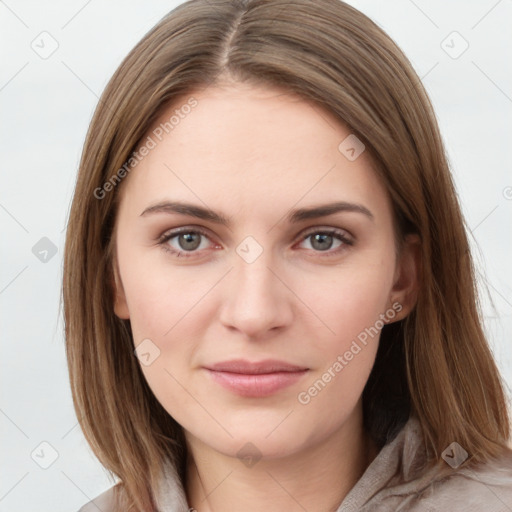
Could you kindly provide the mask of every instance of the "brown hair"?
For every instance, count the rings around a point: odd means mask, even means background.
[[[105,89],[91,123],[83,151],[69,220],[65,250],[63,290],[66,346],[73,400],[83,432],[102,465],[122,481],[122,494],[136,510],[153,510],[164,460],[171,459],[182,477],[186,452],[182,429],[157,401],[144,378],[134,353],[129,322],[115,317],[112,275],[114,238],[112,234],[120,186],[99,197],[97,192],[129,159],[165,106],[176,97],[215,83],[222,77],[258,84],[277,86],[331,111],[364,142],[392,198],[400,237],[412,231],[420,236],[422,268],[417,306],[406,319],[383,328],[376,362],[363,394],[365,425],[380,447],[393,437],[411,413],[421,420],[430,462],[438,462],[440,454],[454,439],[469,452],[473,461],[486,462],[505,450],[510,434],[506,400],[498,371],[481,327],[472,261],[464,224],[432,106],[418,77],[404,54],[380,28],[363,14],[339,0],[279,0],[190,0],[170,13],[141,40],[125,59]]]

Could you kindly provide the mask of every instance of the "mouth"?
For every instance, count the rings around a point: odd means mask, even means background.
[[[283,361],[273,360],[268,360],[252,362],[239,359],[217,363],[204,367],[214,381],[234,393],[246,397],[263,397],[272,395],[299,381],[310,369],[306,367],[295,365]]]

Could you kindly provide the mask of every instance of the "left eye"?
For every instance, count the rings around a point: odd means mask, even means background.
[[[342,232],[334,230],[320,231],[311,232],[303,237],[302,242],[310,241],[309,244],[315,252],[336,252],[337,249],[344,245],[352,245],[351,240]],[[329,251],[333,249],[333,245],[337,240],[338,244],[333,251]]]
[[[207,235],[201,231],[191,230],[185,230],[178,232],[172,232],[163,236],[160,242],[165,248],[167,250],[180,256],[185,252],[195,252],[198,250],[204,249],[202,238],[208,239]],[[175,241],[178,245],[177,247],[170,242]]]

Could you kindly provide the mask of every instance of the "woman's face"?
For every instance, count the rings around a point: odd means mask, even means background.
[[[391,205],[386,192],[371,167],[370,159],[358,140],[328,112],[279,90],[240,85],[214,87],[183,97],[164,112],[145,139],[146,149],[124,184],[115,230],[118,265],[116,315],[130,320],[137,354],[146,380],[162,406],[184,427],[187,436],[225,454],[238,457],[251,450],[270,458],[292,454],[319,444],[340,431],[362,412],[360,398],[375,359],[380,329],[385,319],[395,321],[405,315],[402,265],[396,257]]]

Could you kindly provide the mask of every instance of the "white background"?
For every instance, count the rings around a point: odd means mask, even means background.
[[[8,0],[0,2],[1,59],[0,100],[2,111],[0,212],[2,263],[0,269],[1,332],[2,336],[0,419],[1,436],[0,512],[42,511],[72,512],[113,484],[91,452],[79,428],[72,405],[66,364],[59,306],[64,230],[84,137],[100,93],[124,56],[162,16],[181,1],[123,1],[75,0],[47,2]],[[509,336],[512,326],[511,253],[512,187],[511,165],[512,79],[512,0],[429,0],[354,0],[348,2],[366,13],[391,35],[410,59],[432,98],[446,145],[466,219],[474,239],[474,252],[479,268],[486,326],[495,355],[509,388],[512,384],[512,350]],[[57,50],[44,60],[30,47],[40,43],[43,30],[58,42]],[[31,250],[43,236],[55,244],[58,253],[42,263]],[[42,469],[30,456],[35,449],[41,463],[50,461],[51,448],[39,445],[46,440],[59,456],[48,469]],[[456,60],[444,51],[459,52],[465,43],[451,32],[457,31],[470,46]]]

